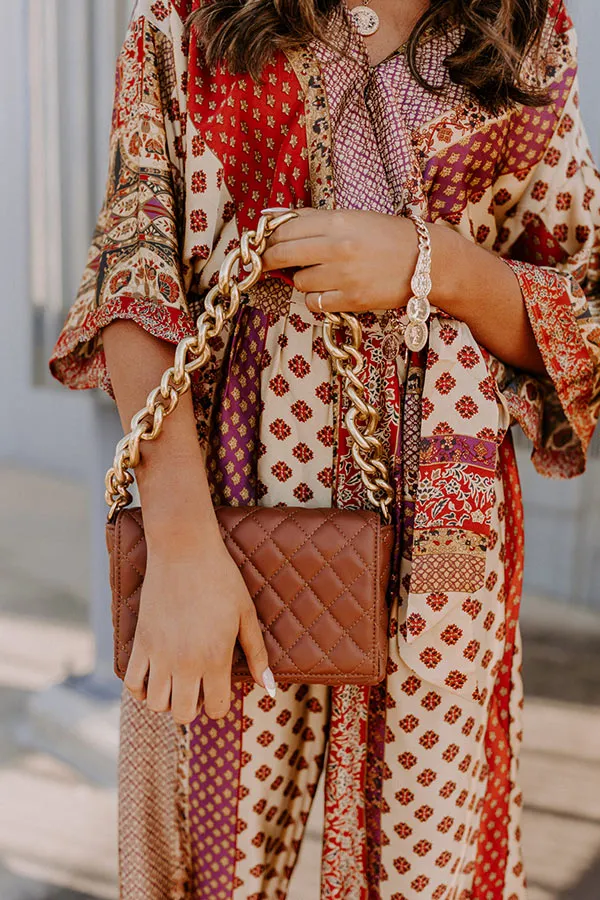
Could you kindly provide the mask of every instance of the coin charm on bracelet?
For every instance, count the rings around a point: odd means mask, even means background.
[[[359,34],[366,37],[374,34],[378,31],[380,24],[379,17],[376,12],[367,6],[368,0],[367,2],[353,8],[349,11],[352,20]]]
[[[404,334],[404,340],[408,349],[415,352],[422,350],[428,339],[428,329],[426,323],[411,321],[406,327]]]
[[[427,323],[431,312],[429,297],[432,288],[431,275],[431,241],[429,232],[423,219],[415,215],[409,215],[417,231],[419,247],[419,255],[415,272],[411,281],[411,288],[413,295],[408,301],[406,310],[409,320],[404,332],[404,339],[406,347],[411,351],[418,352],[424,348],[428,340],[429,332]]]

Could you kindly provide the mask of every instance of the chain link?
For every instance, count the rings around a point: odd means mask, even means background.
[[[281,225],[296,217],[296,212],[283,212],[261,215],[256,231],[247,231],[242,234],[240,245],[229,253],[221,266],[218,282],[206,295],[204,310],[197,319],[197,334],[182,339],[176,348],[174,364],[164,372],[160,385],[148,395],[145,407],[132,418],[130,432],[117,444],[115,459],[105,478],[105,497],[109,510],[109,521],[133,500],[129,489],[134,479],[131,472],[140,462],[142,441],[155,440],[161,432],[164,421],[177,408],[180,398],[191,388],[191,374],[207,364],[211,356],[210,342],[237,313],[242,302],[242,295],[258,281],[262,274],[262,259],[268,237]],[[353,440],[352,455],[360,470],[370,503],[380,510],[386,523],[390,521],[390,508],[393,498],[382,442],[375,434],[379,423],[379,415],[367,399],[365,387],[359,377],[364,367],[364,358],[361,352],[362,330],[358,319],[352,314],[326,312],[324,326],[324,342],[331,356],[335,372],[341,376],[350,405],[345,417],[345,424]],[[337,333],[344,335],[347,328],[350,332],[350,342],[335,339]],[[236,280],[242,266],[251,268],[246,277]]]

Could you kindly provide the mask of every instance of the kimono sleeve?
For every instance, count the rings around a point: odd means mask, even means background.
[[[575,40],[571,22],[563,16],[559,21],[564,31],[559,35],[565,64],[551,90],[554,106],[539,118],[549,135],[541,161],[532,169],[519,204],[510,212],[505,231],[510,234],[510,248],[505,257],[518,279],[534,335],[547,370],[547,377],[534,377],[496,362],[496,374],[512,415],[533,443],[533,463],[541,474],[569,478],[584,471],[586,454],[600,410],[600,178],[594,165],[579,111]]]
[[[142,1],[136,7],[117,63],[115,96],[111,131],[109,174],[104,201],[98,217],[78,295],[67,316],[49,362],[51,372],[58,380],[73,389],[101,388],[112,394],[102,341],[102,329],[116,319],[130,319],[155,336],[173,343],[194,332],[194,322],[188,311],[182,270],[185,264],[180,252],[184,195],[184,170],[181,140],[181,104],[177,94],[182,79],[174,75],[174,51],[168,23],[155,22]]]

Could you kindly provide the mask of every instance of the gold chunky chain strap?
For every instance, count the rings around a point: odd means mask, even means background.
[[[145,407],[132,418],[130,431],[117,445],[113,466],[107,472],[105,482],[109,522],[131,502],[130,486],[134,479],[131,472],[140,462],[142,441],[154,441],[161,432],[165,418],[175,410],[180,399],[191,387],[191,373],[207,364],[211,357],[210,340],[220,334],[225,324],[237,314],[244,294],[258,281],[262,273],[262,256],[266,248],[267,239],[279,226],[297,216],[294,211],[280,213],[268,213],[260,217],[256,231],[247,231],[242,234],[240,245],[228,254],[220,269],[218,283],[206,294],[204,310],[197,320],[197,333],[181,340],[176,349],[174,364],[164,372],[160,385],[148,395]],[[332,359],[334,370],[342,377],[345,390],[351,404],[345,416],[345,424],[353,440],[352,455],[360,470],[370,503],[380,510],[386,522],[390,522],[390,507],[393,497],[382,443],[375,435],[379,422],[378,412],[367,400],[365,388],[359,377],[364,366],[364,358],[361,352],[362,330],[359,322],[353,314],[326,312],[323,339]],[[349,327],[351,342],[336,343],[334,329],[345,330],[343,326]],[[239,281],[234,273],[242,266],[249,273]]]

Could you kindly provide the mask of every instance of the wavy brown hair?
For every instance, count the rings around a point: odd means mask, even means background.
[[[492,112],[514,104],[539,105],[546,101],[544,93],[522,77],[523,60],[540,38],[548,13],[550,0],[431,0],[430,6],[418,21],[408,41],[407,54],[411,70],[419,82],[432,91],[436,91],[436,86],[428,83],[419,71],[418,49],[427,32],[447,28],[449,20],[462,27],[462,39],[458,47],[445,61],[450,78],[469,89]],[[328,15],[341,0],[210,0],[192,14],[188,24],[196,26],[209,66],[223,60],[233,72],[248,72],[259,80],[262,68],[275,49],[294,49],[317,37],[324,39]]]

